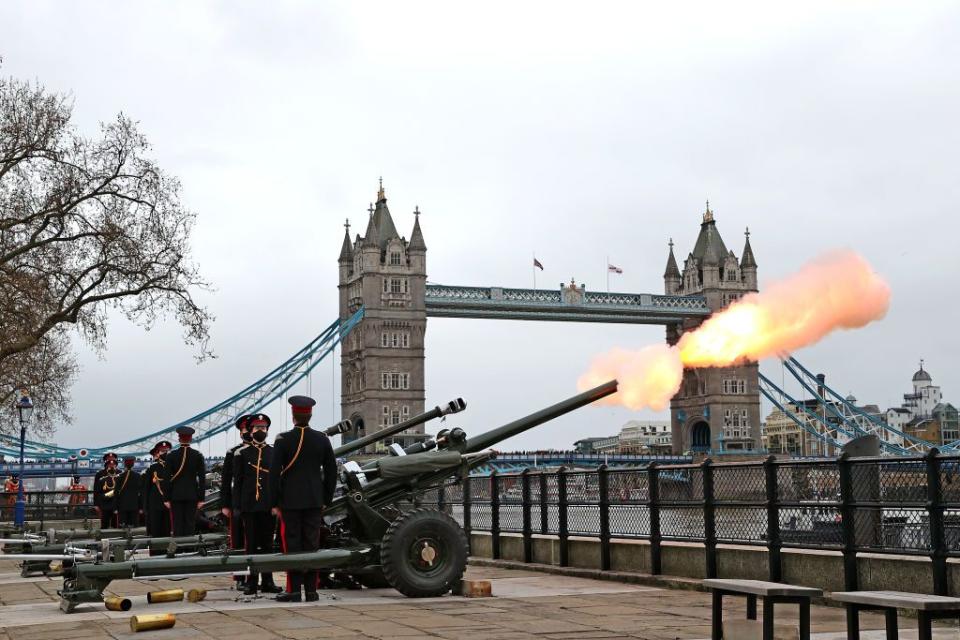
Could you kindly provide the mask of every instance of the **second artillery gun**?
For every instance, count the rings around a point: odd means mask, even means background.
[[[496,456],[489,448],[509,438],[616,392],[618,383],[614,380],[472,438],[459,429],[447,430],[431,441],[391,450],[391,454],[362,467],[354,462],[345,464],[341,473],[343,492],[325,509],[324,518],[330,530],[322,550],[285,554],[248,554],[236,551],[184,557],[137,559],[119,562],[80,562],[64,567],[64,583],[60,593],[62,610],[71,613],[80,602],[102,602],[103,592],[112,580],[143,577],[178,576],[254,571],[315,570],[347,573],[367,584],[384,583],[411,597],[443,596],[460,581],[466,566],[468,545],[464,531],[452,517],[443,511],[421,508],[405,511],[400,506],[414,501],[414,497],[441,486],[450,476],[464,476],[472,469],[487,463]],[[438,408],[389,429],[392,434],[429,414],[436,417],[453,411],[449,404],[446,410]],[[382,431],[343,446],[355,450],[385,436]]]

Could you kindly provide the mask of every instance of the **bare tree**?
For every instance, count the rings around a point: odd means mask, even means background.
[[[66,329],[72,326],[98,351],[105,346],[107,312],[117,310],[134,322],[149,329],[159,317],[172,316],[183,326],[185,342],[197,348],[199,360],[209,356],[208,339],[212,315],[195,301],[193,293],[206,287],[190,257],[189,240],[195,216],[181,204],[179,181],[165,174],[148,155],[150,146],[133,121],[121,114],[114,121],[102,124],[98,137],[85,137],[70,124],[72,105],[67,96],[50,92],[36,83],[0,78],[0,386],[0,412],[7,404],[8,387],[34,381],[34,395],[44,394],[40,407],[59,397],[61,405],[45,415],[47,419],[68,417],[69,384],[76,372]]]

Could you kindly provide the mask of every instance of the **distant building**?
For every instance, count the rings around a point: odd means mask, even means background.
[[[672,432],[669,420],[663,420],[641,421],[633,420],[624,424],[619,435],[619,452],[631,454],[670,454],[672,450]]]
[[[913,390],[903,396],[902,406],[887,409],[885,416],[887,424],[911,436],[939,445],[951,443],[960,439],[960,427],[957,420],[957,409],[949,403],[943,402],[941,388],[933,383],[931,374],[925,370],[921,361],[919,369],[914,373],[911,381]]]
[[[619,440],[618,436],[609,436],[605,437],[592,437],[579,440],[574,443],[574,447],[577,452],[586,454],[599,453],[613,453],[617,451]]]
[[[949,403],[940,403],[934,408],[933,413],[934,418],[939,422],[941,431],[941,440],[943,444],[951,443],[960,440],[960,416],[958,416],[958,409]]]

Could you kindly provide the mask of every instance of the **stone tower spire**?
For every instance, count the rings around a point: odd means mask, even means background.
[[[414,209],[415,222],[408,248],[409,251],[426,251],[426,247],[420,225],[419,220],[420,211],[418,206]]]
[[[350,224],[348,218],[345,223],[345,234],[339,258],[339,263],[350,263],[353,259],[353,251],[350,236]]]
[[[752,291],[758,290],[757,277],[757,265],[750,242],[750,232],[748,226],[745,231],[745,244],[741,259],[740,266],[745,287]]]
[[[666,295],[674,295],[679,291],[682,278],[681,274],[678,268],[673,249],[674,245],[672,238],[669,239],[669,251],[667,263],[664,275],[665,291]]]

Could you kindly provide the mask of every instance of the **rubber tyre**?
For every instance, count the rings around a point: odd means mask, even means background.
[[[383,539],[381,547],[381,564],[385,578],[394,589],[409,597],[437,597],[449,592],[461,579],[466,567],[468,552],[468,544],[465,534],[457,522],[445,513],[429,509],[418,509],[404,514],[390,525]],[[436,554],[433,562],[426,564],[418,553],[426,545],[430,546]]]

